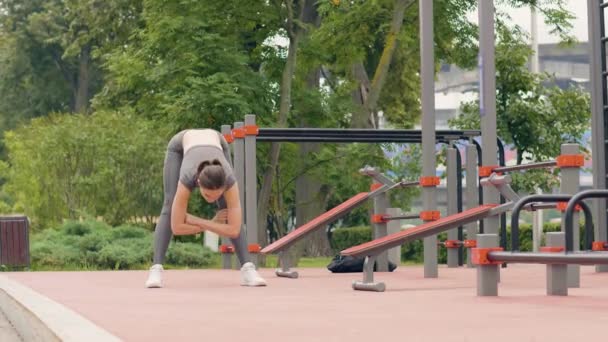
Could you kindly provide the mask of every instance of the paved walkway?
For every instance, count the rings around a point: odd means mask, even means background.
[[[511,265],[501,271],[500,297],[476,297],[475,269],[454,269],[440,268],[438,279],[424,279],[422,267],[400,267],[393,273],[376,274],[377,279],[386,282],[387,292],[381,293],[352,291],[350,281],[360,278],[361,274],[331,274],[325,269],[299,269],[300,279],[276,278],[270,269],[260,270],[270,285],[264,288],[245,288],[238,285],[239,272],[227,270],[165,270],[166,287],[161,289],[144,289],[144,283],[147,275],[146,271],[84,272],[40,272],[4,273],[10,278],[70,308],[125,341],[245,341],[284,342],[382,341],[503,342],[566,342],[602,339],[608,325],[608,273],[596,274],[592,267],[582,267],[582,288],[570,289],[570,297],[545,296],[545,267],[541,265]]]
[[[22,340],[17,333],[14,328],[7,319],[3,313],[0,309],[0,341],[5,342],[22,342]]]

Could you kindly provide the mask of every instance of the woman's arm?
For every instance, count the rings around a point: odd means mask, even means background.
[[[177,189],[173,202],[171,212],[171,228],[174,235],[190,235],[199,233],[204,230],[199,226],[187,223],[187,207],[191,191],[179,181]]]
[[[242,212],[240,204],[238,185],[236,183],[224,193],[227,207],[227,223],[221,223],[192,216],[189,217],[188,221],[204,230],[208,230],[222,236],[226,236],[230,238],[235,238],[239,236],[242,223]]]

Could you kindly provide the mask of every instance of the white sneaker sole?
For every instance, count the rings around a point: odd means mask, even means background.
[[[256,287],[261,287],[266,286],[268,285],[264,282],[256,282],[252,283],[241,283],[241,286]]]
[[[147,287],[145,288],[162,288],[162,284],[158,283],[152,283],[146,282],[145,286]]]

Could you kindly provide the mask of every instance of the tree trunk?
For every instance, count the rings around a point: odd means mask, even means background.
[[[283,70],[280,88],[280,102],[278,122],[277,127],[285,127],[287,123],[287,118],[291,105],[291,94],[293,78],[295,73],[297,52],[299,41],[303,31],[297,28],[294,21],[293,10],[293,1],[288,0],[286,4],[288,10],[287,29],[290,42],[285,66]],[[269,154],[270,160],[270,165],[264,174],[263,180],[258,198],[258,241],[262,244],[266,244],[266,225],[273,180],[278,163],[280,154],[280,143],[272,143]],[[310,1],[303,1],[306,3]]]
[[[382,89],[387,77],[389,68],[398,42],[397,38],[403,23],[404,13],[406,8],[414,3],[414,0],[396,0],[391,23],[389,31],[385,40],[385,45],[379,62],[375,69],[374,76],[370,84],[365,70],[362,63],[356,63],[353,67],[353,73],[355,78],[359,83],[359,89],[356,90],[360,95],[355,104],[363,103],[359,106],[359,110],[353,116],[353,120],[351,126],[356,128],[367,127],[375,127],[376,118],[375,114],[377,107],[377,103]]]
[[[352,71],[353,77],[357,80],[358,86],[352,93],[352,98],[356,108],[364,108],[368,98],[370,86],[370,83],[368,75],[362,62],[357,62],[352,65]],[[368,128],[372,127],[370,118],[364,110],[357,110],[353,115],[351,121],[351,128]]]
[[[91,47],[87,43],[82,49],[79,58],[79,66],[78,77],[74,91],[74,106],[73,110],[77,113],[86,113],[88,107],[89,97],[90,59]]]

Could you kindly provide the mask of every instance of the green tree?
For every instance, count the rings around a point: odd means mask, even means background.
[[[520,31],[499,25],[499,42],[496,49],[497,89],[497,135],[507,144],[512,144],[517,150],[517,164],[527,161],[540,161],[554,158],[559,155],[561,144],[570,142],[584,145],[582,138],[589,125],[590,113],[590,96],[584,89],[572,86],[565,90],[550,84],[554,80],[548,73],[534,74],[528,70],[527,63],[532,53]],[[461,115],[449,122],[452,127],[476,129],[480,128],[479,105],[476,100],[461,105]],[[544,183],[543,188],[548,188],[552,183],[545,177],[531,173],[525,182],[520,182],[524,188],[529,189],[532,185],[529,180],[533,179],[535,184]]]
[[[92,95],[98,91],[103,81],[103,73],[99,67],[104,54],[124,41],[138,21],[140,9],[139,0],[70,0],[66,1],[52,0],[33,0],[29,1],[9,0],[0,0],[0,91],[3,95],[3,100],[0,104],[0,132],[16,127],[18,123],[53,112],[87,112]]]
[[[143,5],[143,26],[132,33],[130,42],[113,50],[105,66],[110,73],[107,81],[95,100],[95,108],[134,108],[135,112],[170,128],[174,132],[184,128],[201,127],[210,127],[218,129],[220,125],[242,120],[244,113],[257,113],[267,115],[270,111],[270,87],[259,71],[263,43],[270,33],[267,22],[272,20],[268,13],[267,5],[234,1],[190,1],[174,0],[164,1],[144,0]],[[254,17],[248,13],[258,13]]]

